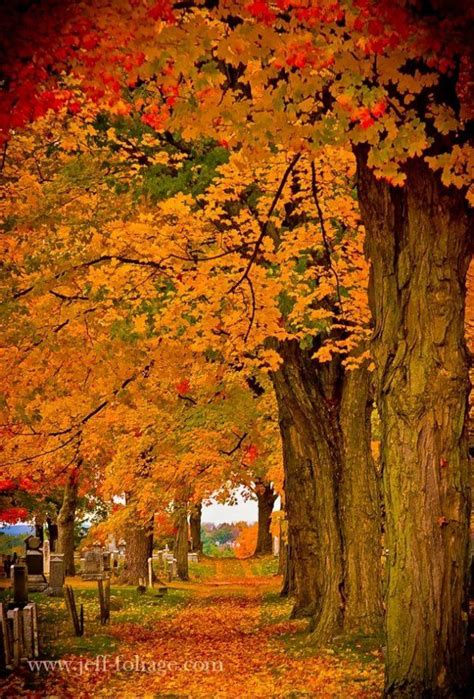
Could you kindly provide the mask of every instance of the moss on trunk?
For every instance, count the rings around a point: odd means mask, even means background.
[[[373,350],[376,367],[377,400],[382,430],[382,454],[388,557],[386,695],[392,697],[453,697],[464,684],[466,663],[466,600],[468,560],[468,516],[470,508],[468,474],[467,409],[469,385],[464,330],[465,279],[471,251],[472,223],[462,191],[442,186],[440,179],[422,161],[412,160],[406,167],[407,180],[404,188],[396,188],[375,179],[367,164],[364,149],[357,151],[359,199],[367,234],[367,250],[371,265],[370,301],[375,324]]]

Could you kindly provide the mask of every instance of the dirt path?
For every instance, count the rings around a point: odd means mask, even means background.
[[[135,623],[111,624],[109,632],[120,641],[120,652],[84,670],[79,674],[79,657],[69,658],[76,671],[49,675],[44,694],[34,696],[83,698],[88,697],[194,699],[250,699],[278,697],[293,699],[304,697],[371,699],[380,696],[381,680],[380,663],[364,664],[354,656],[308,652],[304,630],[305,622],[288,621],[289,604],[278,597],[279,578],[252,578],[252,562],[244,561],[240,570],[242,577],[233,577],[239,572],[235,562],[219,561],[216,565],[216,577],[204,583],[178,583],[172,587],[193,592],[186,604],[166,617],[144,625]]]

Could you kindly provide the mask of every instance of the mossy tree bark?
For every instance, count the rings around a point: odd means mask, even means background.
[[[58,532],[57,547],[58,553],[64,554],[64,559],[65,575],[70,576],[75,576],[74,551],[74,537],[75,519],[79,484],[77,474],[77,468],[67,476],[63,497],[63,501],[58,515],[57,522]]]
[[[377,477],[373,461],[370,457],[370,423],[367,412],[368,392],[368,377],[366,368],[353,370],[352,376],[346,376],[338,356],[322,365],[311,358],[313,351],[303,351],[296,341],[282,343],[278,349],[284,361],[273,377],[278,403],[285,472],[285,493],[292,561],[295,580],[295,602],[293,616],[312,616],[313,640],[321,645],[347,628],[371,634],[380,621],[381,610],[380,569],[381,537],[379,500],[376,483]],[[361,512],[371,517],[367,526],[374,538],[370,545],[353,530],[360,527]],[[346,500],[356,495],[357,505],[351,506]],[[356,404],[361,387],[360,404]],[[350,419],[350,412],[354,410],[354,419]],[[354,578],[361,573],[362,581]]]
[[[271,484],[258,481],[254,484],[257,497],[258,507],[258,524],[257,541],[255,555],[272,554],[271,516],[273,509],[274,503],[277,497]]]
[[[123,584],[134,585],[138,585],[141,581],[145,581],[145,586],[148,579],[148,558],[152,556],[153,548],[153,518],[150,522],[143,524],[138,521],[129,521],[126,528],[125,537],[126,543],[124,569],[121,576],[121,580]]]
[[[343,543],[344,581],[344,631],[352,633],[375,633],[381,631],[383,610],[382,599],[382,511],[380,479],[371,451],[371,417],[373,406],[371,385],[372,377],[365,362],[359,368],[345,372],[339,418],[343,443],[343,465],[338,500]]]
[[[464,339],[465,278],[472,248],[472,226],[463,192],[442,186],[440,178],[421,161],[412,159],[406,167],[406,185],[398,189],[375,179],[367,164],[364,150],[357,151],[359,200],[367,235],[367,250],[371,265],[370,300],[375,324],[373,354],[376,366],[377,399],[382,431],[382,455],[388,555],[386,697],[453,697],[463,685],[466,654],[466,600],[468,560],[468,515],[470,507],[468,481],[467,407],[469,387],[467,357]]]
[[[202,552],[201,527],[202,507],[202,503],[197,503],[191,507],[190,516],[190,530],[192,546],[192,551],[197,552]]]

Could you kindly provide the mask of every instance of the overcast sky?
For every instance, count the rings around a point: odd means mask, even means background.
[[[203,505],[202,512],[202,522],[218,524],[224,523],[231,523],[241,521],[256,522],[258,518],[258,509],[256,500],[250,499],[245,500],[239,493],[237,496],[238,503],[234,506],[226,505],[221,505],[212,501],[210,505]],[[274,510],[279,510],[281,500],[277,499],[274,506]]]
[[[209,523],[220,524],[225,522],[230,523],[241,521],[253,522],[257,522],[257,504],[256,500],[249,500],[245,501],[241,495],[237,495],[238,502],[235,506],[223,505],[213,502],[209,505],[203,505],[202,512],[202,523]]]

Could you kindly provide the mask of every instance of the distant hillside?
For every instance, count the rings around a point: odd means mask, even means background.
[[[34,527],[30,525],[20,524],[15,525],[8,525],[0,526],[0,533],[11,536],[17,536],[24,535],[25,537],[30,534],[34,533]]]

